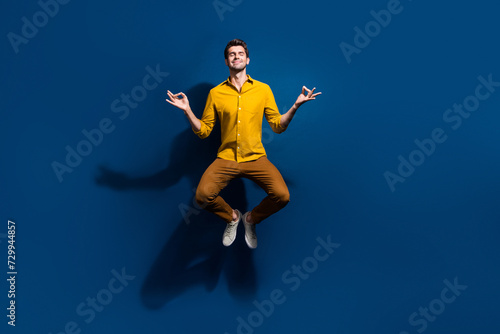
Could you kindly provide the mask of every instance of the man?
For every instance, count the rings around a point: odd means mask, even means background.
[[[230,246],[236,238],[237,226],[242,218],[245,228],[245,239],[248,247],[253,249],[257,247],[257,240],[255,226],[287,205],[289,201],[288,189],[279,171],[268,159],[261,141],[263,116],[265,116],[273,131],[279,133],[285,131],[300,105],[315,98],[319,93],[314,93],[315,88],[310,90],[303,86],[301,93],[290,110],[282,116],[279,112],[273,94],[269,86],[250,77],[246,72],[246,66],[250,63],[249,53],[246,43],[238,38],[228,43],[224,51],[225,62],[229,69],[228,79],[212,89],[209,93],[201,120],[196,117],[190,108],[187,96],[182,92],[175,94],[167,92],[169,97],[166,101],[184,111],[196,135],[203,139],[209,136],[217,119],[221,122],[221,144],[216,159],[203,174],[196,192],[196,201],[200,206],[222,218],[227,223],[223,236],[223,245]],[[247,212],[242,216],[239,210],[233,209],[219,196],[219,192],[228,185],[230,181],[237,177],[245,177],[255,182],[266,191],[267,195],[252,211]]]

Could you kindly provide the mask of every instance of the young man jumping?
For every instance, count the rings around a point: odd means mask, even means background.
[[[266,153],[261,141],[262,133],[262,122],[264,114],[274,133],[281,133],[285,131],[300,106],[307,101],[314,100],[319,93],[314,93],[315,87],[311,90],[303,86],[302,91],[289,111],[281,116],[279,112],[273,94],[269,86],[250,77],[246,72],[246,66],[250,63],[249,53],[246,43],[238,38],[229,42],[224,51],[225,62],[229,69],[228,79],[212,89],[208,96],[202,118],[198,119],[191,110],[187,96],[181,92],[176,94],[166,91],[169,97],[166,101],[184,111],[196,135],[203,139],[209,136],[217,119],[221,122],[221,144],[216,159],[203,174],[196,191],[196,201],[203,208],[217,215],[227,223],[223,236],[223,244],[228,247],[235,241],[238,223],[243,219],[245,230],[245,239],[248,247],[253,249],[257,247],[257,237],[255,231],[255,226],[287,205],[290,199],[288,189],[279,171],[267,158]],[[253,181],[266,191],[267,195],[258,206],[242,216],[239,210],[231,208],[219,194],[231,180],[238,177],[244,177]]]

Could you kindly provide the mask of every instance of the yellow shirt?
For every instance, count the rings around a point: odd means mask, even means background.
[[[193,132],[202,139],[209,136],[218,117],[221,124],[221,145],[218,151],[217,157],[227,160],[242,162],[252,161],[267,155],[261,141],[263,114],[275,133],[281,133],[287,129],[280,125],[281,115],[278,110],[272,91],[268,85],[253,79],[247,74],[247,79],[241,87],[241,92],[231,83],[230,78],[210,90],[201,120],[201,130]]]

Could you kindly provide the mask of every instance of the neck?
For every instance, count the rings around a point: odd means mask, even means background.
[[[240,91],[242,86],[247,79],[246,70],[246,68],[242,70],[237,72],[233,71],[230,71],[230,80],[232,84],[239,89]]]

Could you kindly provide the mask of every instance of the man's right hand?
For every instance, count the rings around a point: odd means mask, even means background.
[[[184,111],[184,113],[187,117],[194,131],[196,132],[200,131],[201,127],[201,121],[195,116],[190,107],[188,98],[185,94],[181,92],[176,94],[174,94],[167,90],[167,93],[171,100],[166,99],[166,101]]]
[[[189,108],[189,101],[187,97],[184,93],[180,92],[181,93],[174,94],[167,90],[167,93],[171,100],[167,99],[166,100],[166,101],[184,111],[187,111]]]

